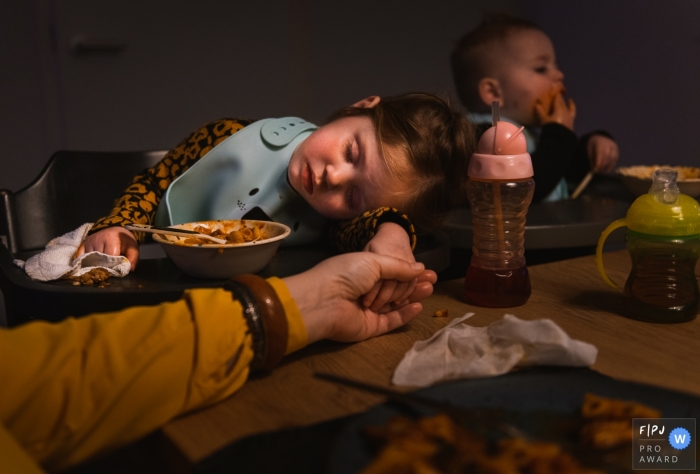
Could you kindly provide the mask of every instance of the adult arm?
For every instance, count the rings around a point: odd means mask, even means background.
[[[36,321],[14,329],[0,331],[0,378],[3,382],[3,395],[0,399],[0,419],[4,427],[33,459],[49,470],[60,470],[78,463],[104,451],[133,441],[164,424],[175,416],[222,400],[240,388],[248,377],[253,356],[252,341],[241,307],[228,291],[221,289],[196,289],[185,292],[181,300],[155,306],[130,308],[122,311],[65,320],[58,324]],[[431,293],[434,276],[424,270],[422,265],[367,253],[357,253],[334,257],[299,275],[281,280],[274,278],[268,280],[282,303],[288,327],[287,354],[321,338],[344,341],[358,341],[392,330],[418,314],[421,309],[420,301]],[[358,300],[380,279],[415,280],[420,281],[407,304],[388,308],[381,313],[363,307]]]

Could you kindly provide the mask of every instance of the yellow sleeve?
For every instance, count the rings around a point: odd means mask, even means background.
[[[239,303],[231,298],[230,292],[220,289],[197,289],[186,291],[182,299],[172,303],[138,307],[54,323],[37,321],[12,329],[0,329],[0,378],[3,382],[3,393],[0,399],[0,419],[4,427],[31,458],[48,470],[59,470],[74,465],[102,452],[131,442],[158,428],[179,414],[217,402],[229,396],[241,387],[247,378],[252,357],[251,338]],[[306,344],[306,331],[297,308],[282,280],[271,282],[280,295],[290,322],[290,337],[288,346],[297,349]]]
[[[285,309],[288,325],[288,340],[285,355],[292,353],[308,345],[308,335],[299,310],[295,302],[291,296],[286,286],[282,280],[275,277],[267,278],[267,282],[272,286]]]
[[[4,428],[0,423],[0,472],[4,474],[44,474],[44,471],[28,455],[11,435]]]

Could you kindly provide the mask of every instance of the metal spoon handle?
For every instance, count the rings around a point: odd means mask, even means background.
[[[191,230],[162,227],[139,224],[131,224],[123,226],[128,230],[151,233],[155,234],[179,236],[180,237],[194,237],[206,239],[221,245],[228,243],[226,240],[217,238],[206,234],[202,234]]]

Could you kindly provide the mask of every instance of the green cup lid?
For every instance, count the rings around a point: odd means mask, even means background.
[[[694,199],[681,193],[677,185],[677,171],[661,168],[654,172],[652,185],[648,193],[637,198],[628,210],[626,218],[628,228],[634,231],[647,234],[669,236],[684,236],[700,234],[700,204]]]

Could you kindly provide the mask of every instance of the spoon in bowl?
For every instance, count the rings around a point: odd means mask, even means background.
[[[140,224],[130,224],[124,226],[127,230],[151,233],[165,235],[171,235],[181,237],[193,237],[205,239],[217,244],[224,245],[228,243],[226,240],[215,237],[190,230],[168,227],[163,227]]]

